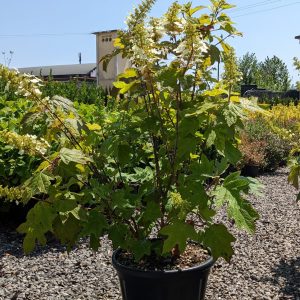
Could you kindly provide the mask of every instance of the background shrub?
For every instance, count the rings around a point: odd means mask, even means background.
[[[299,141],[300,137],[300,105],[296,105],[292,104],[288,105],[288,106],[280,104],[281,105],[273,106],[270,112],[269,122],[273,125],[274,130],[286,140],[287,140],[295,146],[298,146]]]
[[[261,95],[258,99],[258,101],[259,103],[268,104],[271,106],[275,106],[281,104],[287,106],[292,104],[296,104],[297,105],[299,101],[298,99],[294,99],[289,97],[281,97],[279,96],[275,97],[270,97],[266,95]]]
[[[80,103],[90,104],[105,105],[106,98],[106,94],[102,88],[94,83],[84,81],[80,81],[73,79],[68,82],[61,82],[55,81],[50,78],[49,80],[44,82],[44,85],[41,90],[44,96],[52,97],[58,95],[64,97],[73,101],[76,101]]]
[[[254,140],[245,132],[243,132],[241,136],[241,142],[239,148],[242,154],[242,159],[241,159],[239,167],[243,168],[246,166],[255,166],[259,167],[262,171],[265,167],[266,159],[265,157],[266,155],[265,151],[266,147],[266,142],[264,141],[258,140]]]
[[[15,87],[2,79],[0,79],[0,132],[8,131],[23,135],[29,134],[42,138],[45,134],[48,126],[57,126],[57,133],[61,131],[59,125],[52,124],[48,114],[44,110],[37,111],[34,104],[29,98],[25,99],[17,95]],[[80,117],[90,123],[95,123],[101,120],[101,114],[107,98],[103,90],[92,83],[72,81],[67,83],[51,81],[42,83],[42,88],[43,96],[51,98],[58,95],[74,100],[74,105],[78,110]],[[29,178],[30,178],[41,162],[41,157],[29,155],[3,142],[0,136],[0,187],[14,188],[22,184]],[[12,223],[14,226],[23,222],[28,210],[34,205],[30,202],[24,206],[18,205],[14,202],[0,201],[0,218],[1,222]],[[55,141],[52,141],[51,145],[54,152],[56,146]],[[63,113],[60,108],[57,112],[59,115]],[[112,99],[108,105],[112,106]],[[71,123],[72,115],[69,115]]]
[[[5,143],[0,139],[0,186],[9,187],[9,188],[18,186],[23,183],[29,178],[40,163],[40,158],[28,155]],[[2,96],[0,96],[0,131],[9,130],[20,134],[23,130],[22,121],[25,115],[32,108],[32,103],[29,99],[18,98],[14,92],[1,90],[2,92]],[[11,202],[0,201],[0,218],[1,222],[8,224],[8,223],[16,225],[23,221],[30,207],[31,203],[24,207]],[[2,81],[2,87],[5,86]]]
[[[264,171],[272,171],[276,170],[279,166],[285,164],[290,151],[292,148],[292,141],[288,136],[284,137],[283,131],[269,120],[267,119],[268,117],[261,115],[253,115],[245,124],[244,134],[247,136],[248,143],[253,143],[253,148],[256,143],[260,143],[256,145],[260,148],[260,152],[264,152],[264,161],[261,165]]]
[[[0,137],[0,185],[12,187],[20,184],[32,175],[32,171],[36,168],[40,159],[29,156],[2,142]],[[25,114],[32,108],[32,102],[29,100],[21,98],[13,100],[8,100],[8,97],[0,97],[0,131],[6,130],[13,131],[17,133],[22,133],[22,121]]]

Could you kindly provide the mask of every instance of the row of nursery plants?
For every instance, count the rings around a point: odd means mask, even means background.
[[[66,82],[55,81],[50,75],[47,80],[43,82],[43,86],[41,86],[41,91],[44,97],[51,97],[58,95],[79,103],[101,105],[107,105],[108,98],[107,94],[101,87],[96,85],[96,83],[92,82],[85,81],[81,81],[75,78],[71,79]],[[0,78],[0,97],[7,99],[10,101],[14,100],[18,100],[19,96],[15,92],[14,90],[8,88],[7,83]]]
[[[80,81],[74,78],[67,82],[61,82],[53,80],[50,76],[47,81],[43,85],[41,88],[44,97],[52,97],[56,95],[59,95],[68,99],[70,99],[74,102],[88,104],[105,105],[107,100],[107,95],[105,91],[101,87],[96,85],[94,82]]]
[[[103,58],[104,67],[114,55],[120,55],[131,60],[133,67],[122,73],[114,84],[120,95],[115,99],[111,98],[112,105],[105,106],[77,103],[60,96],[46,97],[42,91],[44,82],[30,75],[24,75],[0,66],[0,79],[6,83],[5,88],[8,95],[19,95],[17,100],[4,97],[1,112],[0,143],[14,153],[16,160],[31,161],[32,171],[23,175],[21,171],[18,181],[10,185],[5,174],[0,186],[1,201],[17,201],[23,204],[35,201],[25,220],[17,229],[24,235],[23,247],[26,253],[32,252],[37,244],[46,245],[47,233],[51,233],[70,249],[83,237],[88,237],[92,249],[97,250],[102,236],[108,235],[114,248],[113,263],[122,281],[123,300],[152,299],[204,299],[204,292],[209,269],[219,256],[229,261],[233,254],[233,244],[235,238],[225,224],[233,224],[239,229],[253,233],[258,215],[245,195],[260,192],[261,186],[257,180],[242,176],[239,171],[232,171],[242,158],[240,136],[248,111],[261,113],[261,109],[250,101],[241,99],[232,93],[233,88],[240,76],[230,58],[233,51],[225,37],[239,35],[225,11],[233,7],[222,0],[211,0],[210,7],[173,3],[161,18],[149,18],[148,14],[155,0],[144,0],[127,19],[127,31],[120,31],[115,42],[115,52]],[[196,268],[190,268],[184,272],[176,271],[176,262],[191,245],[210,256]],[[214,77],[213,66],[222,59],[225,64],[225,74],[219,83]],[[227,219],[235,222],[219,222],[213,217],[224,207],[227,212]],[[4,110],[10,107],[19,111],[9,120]]]
[[[258,102],[262,104],[263,105],[267,106],[284,105],[292,105],[290,104],[298,105],[299,103],[299,98],[300,92],[298,91],[294,91],[292,92],[294,97],[284,97],[284,95],[280,95],[276,97],[277,96],[272,97],[262,96],[258,97]]]
[[[11,77],[5,80],[3,76],[0,80],[0,132],[11,131],[16,133],[30,136],[43,137],[47,130],[49,116],[42,112],[39,115],[44,117],[36,120],[33,113],[35,107],[35,102],[30,98],[19,93],[13,84]],[[68,83],[51,81],[47,80],[42,83],[40,89],[44,98],[48,97],[55,100],[57,104],[64,101],[71,102],[65,99],[72,99],[72,103],[78,114],[88,122],[97,122],[99,118],[102,107],[106,105],[105,101],[111,98],[103,93],[101,88],[88,83],[84,83],[78,84],[77,80]],[[29,156],[22,150],[20,151],[12,146],[4,143],[1,139],[0,144],[0,161],[3,166],[0,171],[0,184],[4,186],[16,186],[28,179],[35,169],[40,159],[35,157]],[[35,82],[42,82],[40,79],[36,78]],[[35,78],[25,74],[29,78]],[[113,104],[110,100],[111,109]]]
[[[254,166],[261,171],[274,171],[279,167],[286,164],[292,149],[298,146],[300,135],[300,105],[286,105],[278,104],[263,113],[250,113],[248,118],[245,122],[244,130],[242,130],[240,147],[243,157],[240,163],[240,167]]]

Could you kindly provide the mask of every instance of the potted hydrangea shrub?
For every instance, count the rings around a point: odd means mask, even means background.
[[[36,104],[24,119],[25,129],[31,123],[45,122],[46,114],[48,127],[43,135],[45,140],[37,138],[29,142],[18,142],[24,137],[16,134],[9,140],[2,134],[4,141],[40,157],[43,161],[32,177],[21,186],[13,189],[1,189],[2,193],[25,202],[34,196],[38,201],[28,214],[26,222],[20,225],[18,231],[25,234],[24,245],[25,252],[32,251],[36,243],[46,243],[45,233],[51,232],[70,248],[82,237],[89,237],[91,248],[98,249],[101,236],[107,235],[116,250],[113,255],[113,264],[119,274],[123,300],[148,300],[204,299],[205,287],[209,270],[215,260],[222,256],[228,262],[233,254],[232,242],[236,241],[225,225],[213,218],[219,209],[226,207],[229,219],[233,219],[236,226],[251,233],[255,231],[255,220],[259,217],[245,196],[257,190],[259,185],[255,180],[241,176],[239,172],[231,172],[229,167],[236,164],[242,156],[238,148],[238,134],[247,107],[231,92],[237,72],[227,72],[226,80],[219,82],[214,77],[214,65],[232,49],[226,42],[227,37],[239,34],[224,11],[232,6],[222,0],[212,0],[209,7],[174,3],[161,18],[147,18],[148,14],[155,0],[144,0],[127,19],[127,30],[119,32],[114,53],[103,58],[104,68],[112,56],[120,54],[131,61],[132,67],[121,74],[114,84],[119,94],[113,110],[103,109],[93,124],[78,115],[71,102],[60,98],[49,99],[42,96],[38,88],[41,83],[31,76],[23,76],[2,68],[0,75],[10,81],[10,88],[15,86],[21,94],[31,99]],[[39,144],[43,142],[43,152],[39,151]]]
[[[265,156],[266,156],[265,152],[266,142],[262,141],[251,140],[246,132],[241,132],[241,142],[239,148],[242,154],[242,158],[239,164],[239,168],[241,169],[242,176],[243,175],[254,177],[258,177],[260,170],[262,170],[265,165]]]
[[[297,190],[299,190],[299,186],[300,168],[300,151],[297,145],[295,148],[290,152],[289,161],[288,159],[289,174],[288,179],[289,183],[293,185]],[[298,193],[296,200],[299,201],[300,197],[300,193]]]

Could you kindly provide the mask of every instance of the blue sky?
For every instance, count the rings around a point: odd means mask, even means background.
[[[95,62],[96,51],[95,46],[95,38],[91,33],[96,31],[125,28],[124,20],[138,0],[113,0],[109,1],[99,0],[80,1],[76,0],[28,0],[24,1],[16,0],[0,0],[1,9],[0,28],[0,63],[4,63],[3,51],[8,58],[10,50],[14,52],[10,67],[21,67],[78,63],[78,53],[82,52],[82,63]],[[229,0],[230,3],[236,4],[237,8],[230,11],[230,15],[236,23],[236,27],[244,34],[244,38],[235,38],[231,42],[235,47],[238,56],[243,56],[247,51],[256,53],[259,60],[275,55],[279,57],[287,64],[294,81],[299,80],[297,72],[293,70],[292,61],[293,56],[300,56],[300,44],[293,38],[300,33],[300,1],[294,0]],[[152,12],[156,16],[160,16],[173,1],[169,0],[158,0]],[[207,0],[193,0],[194,5],[207,4]],[[181,3],[187,2],[180,0]]]

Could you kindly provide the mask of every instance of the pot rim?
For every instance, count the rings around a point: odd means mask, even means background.
[[[151,275],[151,274],[155,275],[164,274],[178,274],[176,273],[186,274],[191,272],[198,271],[200,269],[204,271],[211,268],[215,261],[214,260],[212,256],[210,255],[208,259],[200,264],[195,265],[195,266],[184,269],[166,270],[143,270],[124,265],[119,262],[117,258],[120,253],[123,249],[119,248],[115,250],[114,251],[112,257],[112,263],[114,267],[115,267],[117,271],[122,270],[122,271],[135,273],[146,274]]]

